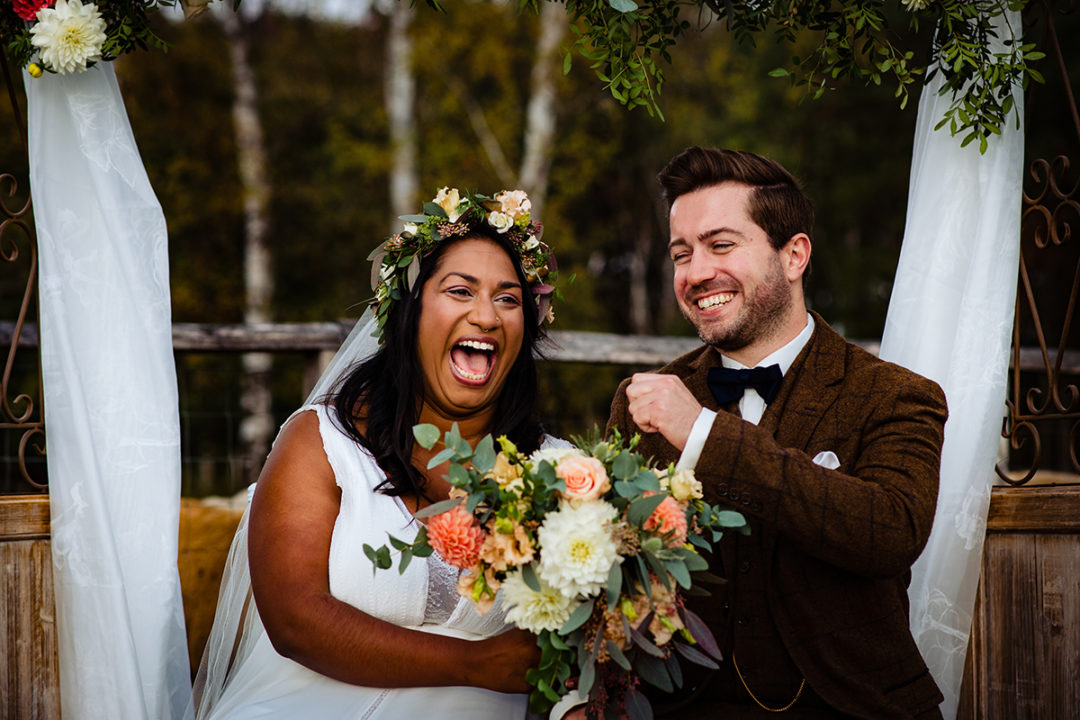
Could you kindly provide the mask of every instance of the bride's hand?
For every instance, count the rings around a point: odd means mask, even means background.
[[[494,637],[481,641],[484,646],[483,661],[476,664],[478,677],[472,684],[500,692],[519,693],[528,693],[532,688],[525,679],[525,674],[528,669],[536,667],[540,663],[541,654],[536,642],[536,636],[524,630],[515,628]]]

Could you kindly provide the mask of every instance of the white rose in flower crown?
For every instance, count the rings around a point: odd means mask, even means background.
[[[442,187],[438,192],[432,202],[441,207],[448,215],[450,222],[456,222],[462,213],[458,209],[461,203],[460,193],[457,188]]]
[[[536,237],[529,237],[529,239],[525,242],[523,246],[526,251],[531,251],[539,246],[540,242]]]
[[[569,597],[596,595],[604,587],[612,565],[621,561],[610,527],[618,512],[612,505],[603,501],[584,503],[577,507],[564,501],[557,511],[547,514],[538,532],[541,558],[537,571],[539,578]]]
[[[524,191],[520,190],[515,190],[511,191],[504,191],[495,196],[495,200],[499,202],[501,212],[510,216],[511,220],[516,220],[527,215],[531,209],[531,202]]]
[[[40,52],[41,61],[49,68],[60,74],[86,71],[88,63],[100,61],[102,48],[106,40],[106,25],[96,5],[92,3],[83,4],[77,0],[56,0],[54,7],[41,9],[37,15],[37,21],[31,29],[32,43]]]
[[[493,211],[488,214],[487,220],[490,225],[495,228],[497,232],[501,234],[506,232],[514,226],[514,220],[507,214],[497,211]]]
[[[402,236],[414,236],[418,229],[418,225],[416,223],[407,221],[403,225]]]

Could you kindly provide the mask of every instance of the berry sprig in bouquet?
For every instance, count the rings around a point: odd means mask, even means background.
[[[700,588],[701,582],[718,582],[699,551],[709,551],[726,528],[748,532],[745,518],[737,511],[704,503],[700,485],[691,471],[652,467],[634,451],[638,436],[625,443],[617,431],[604,440],[595,429],[590,438],[575,440],[575,447],[539,450],[526,457],[506,438],[483,437],[474,450],[454,426],[443,438],[444,448],[432,458],[429,468],[448,462],[452,496],[415,514],[429,519],[411,544],[390,536],[389,546],[363,548],[377,569],[391,568],[396,551],[401,572],[415,558],[437,552],[447,562],[462,569],[458,591],[486,613],[499,591],[508,621],[535,634],[542,653],[540,666],[528,672],[531,711],[543,713],[569,691],[572,681],[587,700],[589,717],[602,717],[610,711],[625,712],[633,719],[652,717],[651,708],[639,685],[642,680],[669,692],[682,685],[679,657],[714,669],[722,655],[704,622],[683,604],[687,593],[709,594]],[[413,434],[422,446],[431,450],[439,440],[439,431],[432,425],[417,425]]]

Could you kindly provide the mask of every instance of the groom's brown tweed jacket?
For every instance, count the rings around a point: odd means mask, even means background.
[[[709,502],[731,504],[751,520],[751,537],[726,533],[713,566],[732,581],[711,598],[690,598],[719,641],[729,667],[732,648],[746,679],[751,689],[788,687],[765,697],[781,706],[793,697],[801,674],[812,690],[804,704],[823,703],[847,715],[878,720],[933,714],[942,697],[909,631],[907,588],[911,567],[927,541],[935,511],[943,429],[947,414],[944,395],[935,383],[849,344],[816,314],[814,335],[786,374],[779,392],[757,426],[741,421],[733,407],[718,408],[706,384],[707,370],[721,362],[718,353],[708,345],[685,355],[659,371],[679,375],[701,404],[719,412],[695,471]],[[746,703],[745,691],[729,682],[724,693],[690,693],[690,705],[679,710],[679,717],[710,717],[710,708],[724,698]],[[677,460],[680,453],[659,434],[644,434],[638,451],[663,463]],[[625,380],[613,401],[609,423],[627,436],[639,431],[629,416]],[[840,461],[839,469],[829,471],[811,461],[822,451],[832,451]],[[772,643],[779,655],[754,654]],[[726,667],[715,675],[733,677]]]

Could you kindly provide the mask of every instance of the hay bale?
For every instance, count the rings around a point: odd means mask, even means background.
[[[243,512],[243,504],[211,498],[204,500],[186,498],[181,501],[178,562],[192,676],[197,669],[212,626],[222,574],[232,539]]]

